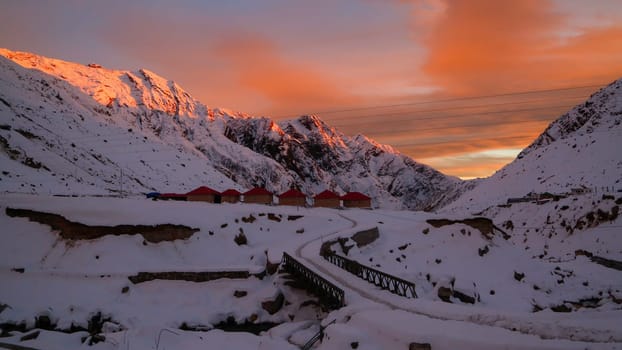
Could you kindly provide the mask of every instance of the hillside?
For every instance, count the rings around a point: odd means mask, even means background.
[[[622,331],[618,324],[622,297],[619,271],[591,261],[584,255],[574,255],[576,248],[617,258],[622,257],[618,238],[606,222],[581,233],[556,237],[556,244],[544,248],[536,232],[510,231],[509,239],[497,229],[487,230],[486,220],[449,223],[446,216],[419,212],[352,209],[342,210],[242,204],[218,204],[111,198],[71,198],[10,194],[0,198],[0,225],[10,228],[0,249],[0,275],[4,284],[0,291],[0,341],[37,348],[56,349],[78,348],[94,341],[93,349],[152,349],[157,340],[162,348],[213,349],[234,344],[240,349],[293,349],[301,346],[317,332],[320,325],[329,325],[317,349],[344,349],[357,342],[362,349],[407,348],[411,342],[432,343],[432,349],[497,349],[502,345],[510,349],[617,349],[622,341]],[[346,307],[330,312],[321,307],[316,296],[291,283],[291,277],[273,269],[283,252],[290,253],[346,291]],[[332,245],[338,254],[415,283],[418,299],[396,296],[347,272],[319,257],[320,246],[340,237],[344,243]],[[162,224],[184,225],[194,231],[191,236],[154,242],[144,234],[117,234],[117,225],[157,225]],[[40,212],[57,214],[78,225],[104,225],[108,234],[95,239],[68,238],[44,221]],[[198,281],[174,279],[181,274],[234,272],[249,271],[251,276]],[[360,247],[352,237],[355,232],[378,228],[379,238]],[[155,280],[133,281],[140,272],[166,275]],[[235,325],[258,334],[222,332]],[[17,215],[15,208],[33,211]]]
[[[294,120],[277,123],[267,118],[256,118],[224,109],[210,108],[194,99],[178,85],[145,69],[134,71],[109,70],[96,64],[84,65],[3,49],[0,53],[0,112],[3,121],[0,130],[3,172],[0,183],[1,191],[55,194],[109,194],[149,192],[155,190],[166,192],[185,192],[200,185],[207,185],[223,191],[228,188],[245,189],[256,186],[264,186],[278,194],[294,186],[311,195],[328,188],[339,192],[360,191],[373,197],[375,206],[390,208],[425,209],[452,200],[469,184],[442,174],[364,136],[348,137],[322,122],[318,116],[304,116]]]
[[[569,193],[573,189],[585,189],[597,196],[622,190],[622,157],[620,153],[622,146],[622,78],[595,93],[585,102],[575,107],[550,124],[545,131],[520,153],[514,161],[504,167],[488,178],[481,180],[475,188],[467,192],[444,210],[450,211],[466,208],[472,212],[477,212],[494,205],[505,204],[509,198],[519,198],[531,193],[542,194],[547,192],[553,194]]]

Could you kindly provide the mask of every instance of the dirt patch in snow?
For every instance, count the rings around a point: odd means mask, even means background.
[[[373,242],[379,238],[379,231],[377,227],[374,227],[374,228],[357,232],[350,238],[358,245],[356,246],[360,248],[369,244]]]
[[[127,277],[133,284],[136,284],[154,280],[181,280],[195,282],[204,282],[223,278],[236,279],[245,279],[250,277],[252,275],[247,271],[242,270],[240,271],[217,271],[195,272],[180,272],[176,271],[158,272],[139,272],[138,274]],[[261,278],[261,274],[254,274],[254,276]]]
[[[35,222],[50,226],[52,230],[58,231],[62,238],[70,240],[90,240],[99,238],[108,235],[132,235],[139,234],[143,236],[145,240],[152,243],[156,243],[164,241],[172,241],[180,239],[187,239],[200,229],[188,227],[183,225],[166,224],[152,225],[139,225],[93,226],[71,221],[60,215],[51,213],[40,212],[27,209],[20,209],[6,208],[6,215],[10,217],[23,217]]]
[[[506,232],[502,230],[494,224],[492,220],[484,217],[475,217],[473,218],[469,218],[462,220],[436,219],[431,219],[427,220],[427,223],[436,228],[438,228],[449,225],[458,224],[463,224],[471,227],[480,231],[482,235],[488,239],[492,239],[495,232],[501,233],[504,239],[509,239],[510,237]]]

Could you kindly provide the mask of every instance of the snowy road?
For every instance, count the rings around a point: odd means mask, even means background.
[[[541,318],[531,314],[512,314],[496,312],[491,310],[417,299],[406,299],[382,290],[344,271],[324,260],[319,255],[319,246],[323,241],[343,236],[347,237],[353,233],[371,227],[363,227],[355,220],[340,213],[340,217],[351,222],[353,226],[306,242],[295,250],[295,256],[303,261],[310,267],[342,288],[346,293],[346,302],[351,305],[363,302],[379,304],[393,311],[405,311],[419,317],[424,317],[426,322],[436,323],[440,329],[445,328],[450,321],[455,327],[479,333],[482,327],[487,328],[484,333],[493,334],[501,332],[509,332],[515,337],[528,339],[530,343],[541,342],[533,348],[590,348],[617,349],[622,348],[622,333],[616,321],[603,329],[603,322],[597,322],[592,326],[585,326],[585,322],[579,326],[571,320],[566,322],[570,315],[563,315],[566,320],[556,314]],[[490,346],[498,345],[498,339],[492,338]],[[392,220],[397,219],[414,222],[411,220],[398,217],[391,217]],[[481,339],[484,345],[488,340]],[[561,344],[555,343],[562,340]]]

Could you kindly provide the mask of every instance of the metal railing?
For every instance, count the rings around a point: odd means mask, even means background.
[[[286,271],[305,282],[308,290],[319,297],[321,303],[329,309],[337,309],[343,307],[345,304],[345,294],[343,290],[310,269],[288,254],[284,252],[281,263]]]
[[[319,340],[323,338],[324,332],[325,329],[330,325],[336,322],[336,319],[329,323],[324,326],[320,326],[320,328],[318,332],[308,341],[301,348],[301,350],[310,350],[315,343]]]
[[[339,267],[349,272],[394,294],[406,297],[417,298],[417,295],[415,289],[415,284],[400,278],[375,269],[361,264],[356,261],[332,253],[322,255],[326,260]]]

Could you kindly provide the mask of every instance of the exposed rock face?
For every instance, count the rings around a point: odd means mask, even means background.
[[[56,214],[41,212],[25,209],[20,209],[6,208],[6,214],[10,217],[25,217],[32,221],[51,226],[52,231],[58,231],[62,238],[70,240],[87,240],[96,239],[108,235],[130,235],[141,234],[148,242],[157,243],[163,241],[173,241],[179,239],[187,239],[200,230],[182,225],[165,224],[157,225],[128,225],[106,226],[92,226],[70,221],[60,215]]]
[[[279,292],[275,299],[262,302],[262,308],[267,311],[270,315],[272,315],[278,312],[283,307],[285,300],[285,299],[284,295],[280,292]]]
[[[427,220],[427,223],[437,228],[449,225],[458,224],[462,224],[467,225],[473,228],[478,230],[486,239],[492,239],[496,231],[504,237],[502,238],[508,239],[509,235],[494,224],[492,220],[484,217],[476,217],[474,218],[469,218],[462,220],[436,219],[431,219]]]
[[[25,188],[34,193],[116,193],[121,191],[140,192],[189,190],[199,185],[207,185],[218,189],[235,188],[239,190],[260,186],[278,194],[295,186],[309,196],[328,189],[339,192],[360,191],[372,197],[374,206],[393,208],[430,209],[452,200],[470,185],[456,178],[447,176],[400,153],[388,146],[381,145],[363,136],[349,137],[330,127],[317,116],[303,116],[295,120],[276,122],[267,118],[252,118],[244,114],[221,109],[212,109],[194,99],[178,85],[147,70],[121,71],[66,62],[35,55],[0,49],[0,89],[3,93],[0,103],[0,119],[12,122],[0,126],[0,152],[7,153],[14,162],[29,165],[29,170],[16,165],[8,176],[17,180],[0,183],[0,189]],[[34,172],[47,178],[40,187],[27,182]]]
[[[377,227],[371,229],[358,232],[354,234],[351,238],[358,245],[356,246],[360,248],[369,244],[370,244],[379,238],[379,231]]]
[[[451,300],[450,299],[452,295],[452,291],[450,288],[446,287],[439,287],[438,290],[437,294],[439,298],[443,301],[450,303],[451,303]]]
[[[194,272],[165,271],[167,272],[139,272],[138,274],[127,277],[132,283],[136,284],[154,280],[181,280],[195,282],[204,282],[222,278],[237,279],[244,279],[249,277],[252,275],[247,271],[216,271]]]
[[[431,344],[427,343],[420,343],[414,342],[409,344],[409,350],[430,350],[432,349]]]
[[[457,290],[447,287],[442,286],[438,288],[437,294],[440,299],[445,302],[452,303],[451,298],[452,297],[456,298],[464,303],[474,304],[476,300],[475,298]]]
[[[505,166],[490,177],[482,180],[471,190],[465,191],[463,195],[444,209],[450,211],[457,208],[467,208],[472,212],[480,212],[494,205],[504,205],[509,198],[523,198],[527,193],[549,194],[561,194],[569,192],[573,189],[618,188],[622,182],[622,162],[617,151],[620,147],[620,131],[622,131],[622,111],[620,105],[622,98],[622,79],[618,79],[590,96],[588,100],[576,106],[553,122],[529,146],[522,150],[515,160]]]

